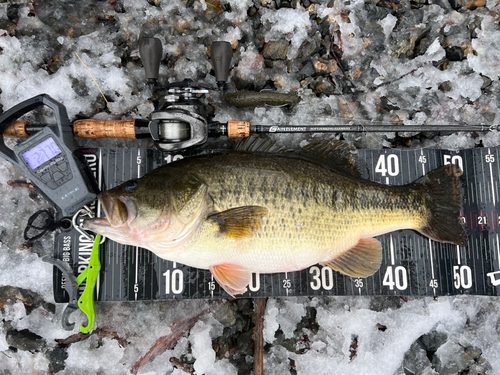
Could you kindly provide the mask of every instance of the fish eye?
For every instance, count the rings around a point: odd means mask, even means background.
[[[124,185],[123,188],[126,193],[133,193],[136,189],[138,186],[138,184],[136,180],[129,180],[131,181],[127,181]]]

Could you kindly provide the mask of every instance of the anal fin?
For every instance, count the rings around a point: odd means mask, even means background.
[[[246,268],[238,265],[225,263],[209,267],[209,269],[220,286],[229,294],[233,297],[237,294],[241,294],[247,291],[247,286],[251,280],[251,272]]]
[[[328,262],[323,264],[328,266],[334,270],[351,277],[367,277],[373,275],[380,267],[382,259],[382,247],[380,241],[373,238],[369,238],[367,239],[361,239],[355,246]]]

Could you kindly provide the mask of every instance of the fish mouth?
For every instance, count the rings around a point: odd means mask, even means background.
[[[121,197],[117,198],[112,197],[107,193],[106,192],[99,194],[98,199],[102,206],[105,214],[105,217],[96,218],[85,220],[85,226],[88,227],[94,225],[100,227],[111,227],[118,228],[130,223],[137,217],[137,209],[135,203],[128,199],[125,199]]]

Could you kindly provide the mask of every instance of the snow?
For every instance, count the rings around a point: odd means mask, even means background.
[[[306,313],[305,306],[301,303],[297,303],[297,297],[291,297],[286,300],[277,300],[273,299],[268,302],[266,310],[266,315],[264,321],[264,340],[268,343],[273,343],[275,340],[274,336],[276,331],[280,328],[283,333],[285,338],[292,338],[296,327]]]
[[[312,26],[309,18],[309,14],[299,9],[293,9],[283,8],[276,11],[266,9],[262,10],[261,19],[263,23],[269,22],[271,25],[269,32],[264,35],[266,41],[281,39],[283,36],[291,42],[287,57],[291,59],[295,58],[299,48],[307,37],[307,30]]]
[[[335,2],[331,8],[326,1],[307,11],[300,3],[294,8],[277,9],[273,1],[223,0],[224,12],[218,16],[208,9],[207,1],[117,1],[123,10],[112,8],[112,2],[69,1],[51,4],[0,2],[0,104],[4,111],[36,94],[47,93],[66,106],[71,121],[78,117],[107,118],[146,118],[155,109],[145,88],[137,44],[141,30],[157,36],[162,42],[163,54],[160,75],[173,81],[189,78],[214,85],[210,62],[205,55],[212,40],[225,40],[235,44],[232,76],[258,91],[271,81],[277,91],[298,93],[302,101],[292,109],[263,107],[237,110],[210,98],[215,121],[246,120],[256,124],[389,124],[398,116],[405,125],[474,124],[500,124],[500,32],[498,28],[499,1],[489,0],[478,11],[445,9],[438,4],[425,5],[421,20],[405,28],[399,13],[388,11],[374,17],[376,8],[367,1]],[[404,374],[419,368],[413,373],[458,373],[465,366],[490,374],[500,373],[500,301],[496,297],[453,296],[445,297],[410,297],[406,301],[397,297],[294,297],[268,300],[264,320],[265,374]],[[65,366],[58,374],[126,374],[160,337],[171,334],[170,325],[201,310],[211,310],[175,345],[139,370],[139,374],[183,374],[168,361],[174,356],[190,362],[197,374],[239,374],[233,353],[219,359],[213,345],[217,338],[234,329],[237,320],[225,301],[159,301],[152,303],[97,303],[96,327],[125,339],[126,345],[110,336],[93,335],[84,340],[63,346],[56,341],[77,333],[85,318],[80,312],[71,317],[76,322],[73,332],[65,332],[60,325],[64,306],[58,304],[52,313],[52,266],[41,261],[41,255],[52,253],[53,239],[50,235],[35,244],[31,250],[23,250],[22,232],[30,214],[51,205],[22,188],[9,187],[5,181],[25,178],[19,170],[0,159],[0,287],[11,286],[32,291],[46,303],[31,309],[19,300],[9,301],[0,310],[0,372],[15,374],[51,372],[47,351],[60,347],[66,355]],[[350,65],[347,74],[356,86],[352,92],[319,94],[294,76],[306,61],[329,57],[326,36],[334,38],[342,34],[343,61]],[[460,132],[428,139],[415,139],[412,145],[455,150],[480,146],[499,147],[500,132],[473,134]],[[452,42],[469,33],[477,16],[481,20],[470,43],[474,51],[461,61],[452,61],[444,71],[436,65],[447,55],[439,29],[447,33],[455,26],[464,28]],[[428,25],[434,26],[426,49],[419,57],[395,56],[396,38],[404,32],[416,35]],[[354,146],[371,148],[392,147],[395,132],[341,135]],[[10,332],[25,330],[42,337],[46,350],[11,350]],[[261,54],[264,44],[283,38],[290,42],[286,61],[266,62]],[[442,334],[446,341],[436,349],[432,363],[420,346],[423,335]],[[298,149],[309,144],[309,136],[290,134],[276,137],[278,144]],[[74,52],[78,53],[108,98],[116,116],[97,106],[101,94]],[[325,43],[313,56],[299,57],[302,44],[319,35]],[[366,32],[370,22],[377,25],[384,43],[375,50],[376,38]],[[468,361],[464,355],[467,348],[480,348],[482,361]],[[400,109],[380,110],[381,97],[386,97]],[[301,324],[315,310],[317,328]],[[11,23],[7,14],[15,3],[19,20]],[[180,34],[173,25],[180,19],[187,28]],[[52,72],[48,67],[58,56],[61,66]],[[333,76],[336,83],[346,81],[340,69]],[[239,360],[252,366],[255,358],[247,354]],[[63,5],[75,10],[71,21]],[[447,92],[439,88],[444,82],[452,82]],[[109,146],[121,143],[112,140],[96,144]],[[35,118],[51,118],[46,110]],[[342,9],[349,11],[349,22],[341,14]],[[359,80],[351,74],[361,67]],[[93,18],[83,13],[96,8]],[[256,14],[250,17],[251,6],[256,6]],[[408,9],[406,15],[419,13]],[[485,86],[485,77],[493,81]],[[323,136],[341,138],[340,134]]]
[[[397,22],[397,17],[393,16],[392,14],[388,14],[386,17],[378,22],[382,27],[384,31],[387,40],[389,37]]]
[[[108,374],[123,374],[128,370],[120,363],[124,353],[125,349],[121,347],[117,341],[110,338],[105,338],[99,341],[99,337],[94,335],[88,339],[71,345],[68,351],[68,356],[65,362],[69,373],[74,372],[84,371],[88,373],[102,371]]]
[[[493,80],[497,80],[500,75],[500,31],[495,28],[493,18],[491,17],[486,17],[483,21],[481,30],[477,31],[479,37],[472,41],[472,47],[477,53],[477,55],[472,54],[468,56],[467,61],[472,69],[477,72],[487,76]]]
[[[198,373],[203,374],[218,374],[215,364],[216,354],[211,345],[212,339],[222,334],[222,330],[219,322],[213,319],[212,324],[208,324],[203,321],[197,322],[191,331],[190,335],[192,346],[192,353],[196,360],[193,365],[194,370]]]

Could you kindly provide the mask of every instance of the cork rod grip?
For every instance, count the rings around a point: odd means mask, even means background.
[[[25,138],[29,136],[29,135],[26,131],[26,126],[29,122],[19,121],[13,121],[6,127],[3,133],[3,137],[6,138]]]
[[[122,120],[116,121],[94,120],[76,120],[73,125],[73,131],[75,136],[83,138],[109,138],[107,137],[136,139],[135,128],[135,120]]]
[[[231,138],[244,138],[249,136],[250,134],[250,124],[249,122],[239,121],[228,121],[227,125],[228,127],[228,137]]]

